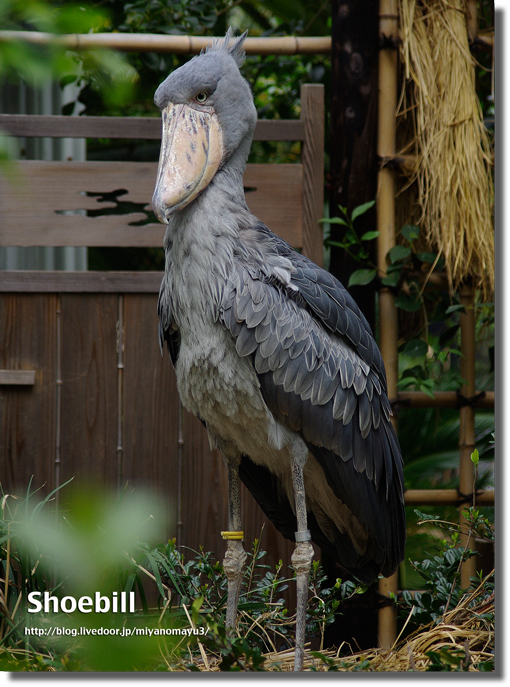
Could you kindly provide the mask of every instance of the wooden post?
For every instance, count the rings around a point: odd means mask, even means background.
[[[301,87],[301,116],[305,129],[305,141],[302,147],[303,185],[303,253],[321,267],[323,263],[323,238],[322,225],[318,222],[324,215],[323,201],[324,193],[324,120],[325,113],[324,104],[324,87],[320,84],[306,84]]]
[[[474,289],[469,286],[462,286],[460,293],[460,300],[465,309],[460,318],[461,336],[461,376],[466,382],[462,388],[462,393],[467,399],[475,395],[475,326]],[[473,491],[474,466],[471,460],[471,455],[475,447],[475,409],[469,405],[460,408],[460,436],[459,443],[460,455],[459,478],[459,490],[462,495],[471,495]],[[461,569],[461,588],[469,587],[469,578],[475,575],[476,569],[476,561],[474,557],[464,563]],[[464,531],[460,536],[461,546],[467,546],[468,532]],[[461,529],[467,530],[467,524],[462,512],[461,505],[460,521]],[[475,550],[475,541],[472,536],[469,542],[469,548]]]
[[[330,217],[339,216],[339,206],[346,207],[349,213],[356,207],[374,199],[377,191],[377,141],[379,0],[332,0],[331,70],[330,155],[329,201]],[[337,246],[331,246],[330,272],[346,285],[351,273],[364,266],[360,264],[343,249]],[[350,287],[349,291],[375,332],[375,287],[373,282],[367,285]],[[359,236],[375,229],[376,213],[373,208],[357,219],[355,225]],[[335,241],[341,241],[345,232],[344,226],[332,224],[330,238]],[[371,261],[376,262],[376,242],[370,242],[369,247]]]
[[[379,80],[378,139],[378,154],[381,159],[394,156],[396,151],[397,65],[398,12],[396,0],[380,0],[380,29]],[[388,252],[395,244],[395,188],[394,171],[387,167],[381,167],[378,176],[377,213],[378,241],[378,262],[379,274],[383,276],[386,272],[387,263],[386,258]],[[380,309],[379,315],[380,347],[386,370],[389,399],[395,399],[397,395],[398,367],[397,341],[398,337],[398,319],[393,295],[389,288],[380,289],[379,301]],[[386,606],[379,611],[378,634],[380,646],[388,650],[396,639],[396,615],[394,606]],[[397,573],[391,577],[381,580],[379,584],[379,592],[385,596],[397,592]]]

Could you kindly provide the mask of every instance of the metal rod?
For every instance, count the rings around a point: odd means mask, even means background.
[[[117,447],[116,451],[117,459],[117,488],[120,494],[122,488],[123,470],[123,400],[124,344],[124,323],[123,319],[124,309],[124,302],[123,295],[119,293],[118,301],[117,338],[117,383],[118,387],[117,400]]]
[[[61,481],[61,432],[62,391],[61,364],[62,353],[61,330],[61,295],[56,293],[56,334],[57,338],[56,347],[56,420],[55,452],[54,469],[55,487],[57,490],[55,494],[55,501],[58,511],[60,492],[59,488]]]

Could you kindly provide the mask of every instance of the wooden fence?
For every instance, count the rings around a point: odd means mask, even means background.
[[[227,479],[220,453],[210,450],[206,432],[199,421],[181,409],[169,355],[161,356],[157,335],[156,303],[162,274],[151,272],[7,272],[0,272],[0,481],[4,493],[22,494],[32,477],[32,488],[43,486],[46,493],[73,477],[76,484],[100,484],[116,489],[147,486],[164,500],[167,536],[190,548],[212,550],[221,560],[226,546],[219,533],[227,526]],[[162,246],[164,226],[147,222],[158,163],[19,161],[17,177],[0,182],[0,246]],[[302,116],[296,121],[258,121],[254,139],[302,141],[301,163],[249,165],[244,178],[250,209],[289,242],[320,264],[322,260],[322,233],[318,221],[323,215],[324,87],[312,85],[302,87]],[[160,139],[160,119],[0,115],[0,127],[15,136],[92,137]],[[269,552],[267,563],[290,562],[293,544],[284,540],[243,487],[242,503],[247,545],[262,533],[262,547]],[[116,204],[102,198],[105,192],[121,192],[130,214],[109,214],[107,210]],[[58,497],[66,500],[66,489]]]

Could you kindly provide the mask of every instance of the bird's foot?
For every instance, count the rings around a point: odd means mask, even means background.
[[[297,543],[291,558],[292,563],[296,576],[297,599],[296,608],[296,630],[294,671],[302,671],[303,667],[307,603],[308,599],[308,589],[309,577],[314,551],[310,541],[302,541]]]
[[[223,563],[224,570],[227,577],[228,583],[227,609],[226,616],[226,627],[235,628],[236,615],[244,565],[247,555],[244,549],[242,541],[230,539]]]

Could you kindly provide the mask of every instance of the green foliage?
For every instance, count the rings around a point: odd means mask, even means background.
[[[412,562],[413,567],[420,575],[422,582],[420,586],[426,590],[413,593],[407,590],[402,591],[402,599],[399,603],[400,617],[408,623],[408,631],[415,630],[421,626],[441,623],[446,612],[459,604],[461,600],[480,586],[481,579],[473,578],[468,589],[460,589],[460,575],[461,563],[478,554],[467,547],[460,546],[460,527],[455,524],[416,510],[421,522],[445,531],[448,536],[443,539],[436,538],[438,551],[434,556],[426,551],[424,560]],[[463,513],[471,538],[483,539],[487,541],[494,541],[494,529],[487,518],[482,515],[478,509],[472,507],[464,509]],[[492,575],[486,575],[481,592],[472,599],[470,606],[474,606],[481,599],[489,598],[494,593],[494,584]],[[492,616],[485,619],[491,621],[495,620]]]
[[[281,560],[273,571],[263,562],[266,552],[260,549],[260,541],[255,539],[244,574],[235,631],[224,628],[228,583],[221,563],[215,561],[212,553],[201,550],[188,560],[172,541],[155,546],[143,540],[157,537],[162,517],[154,500],[142,495],[124,494],[119,501],[99,492],[58,490],[61,506],[55,507],[56,490],[38,501],[29,488],[25,498],[3,497],[0,527],[0,575],[9,582],[2,584],[0,601],[5,610],[0,623],[0,665],[10,670],[105,671],[147,670],[154,671],[184,667],[205,648],[221,659],[221,669],[231,671],[263,670],[264,652],[293,646],[295,616],[289,615],[282,596],[291,579],[283,576]],[[102,595],[111,596],[113,592],[137,592],[137,613],[44,613],[28,614],[27,594],[32,591],[48,591],[57,598]],[[341,610],[341,601],[363,591],[363,587],[339,580],[330,588],[325,587],[326,577],[318,563],[314,561],[310,578],[311,595],[307,617],[307,636],[324,637],[325,628]],[[95,635],[92,631],[106,626],[113,635]],[[146,628],[159,632],[151,636],[135,633]],[[191,626],[193,634],[180,633]],[[66,633],[51,634],[56,627]]]
[[[3,615],[0,624],[0,661],[13,670],[110,671],[155,670],[161,662],[158,638],[146,636],[122,636],[126,628],[144,627],[148,621],[139,613],[86,613],[45,612],[29,613],[28,594],[33,591],[49,593],[56,598],[89,596],[93,598],[96,592],[108,597],[115,591],[133,592],[138,572],[132,558],[140,536],[158,536],[154,524],[162,521],[154,498],[124,494],[120,500],[112,500],[96,486],[93,491],[75,492],[67,505],[56,511],[54,500],[58,490],[61,503],[63,499],[62,487],[37,502],[29,486],[26,497],[3,496],[0,526],[0,568],[7,583],[2,584]],[[96,634],[104,628],[108,630],[110,634]],[[166,643],[173,643],[173,637],[165,637]],[[159,616],[153,616],[152,623],[156,624]],[[85,629],[86,635],[80,635],[81,628]]]
[[[356,261],[362,264],[368,264],[369,267],[358,269],[351,274],[348,284],[348,286],[361,285],[367,285],[375,279],[377,272],[377,268],[374,264],[370,262],[367,242],[377,239],[379,231],[373,231],[365,232],[360,238],[354,225],[354,221],[369,210],[375,205],[375,201],[370,201],[354,208],[350,215],[345,207],[339,206],[341,216],[323,219],[320,221],[329,225],[336,224],[347,227],[341,241],[331,240],[328,235],[325,240],[326,247],[334,246],[341,248]]]
[[[104,49],[86,50],[73,54],[56,41],[46,45],[38,45],[18,40],[0,41],[0,77],[16,81],[20,78],[28,84],[39,86],[52,81],[60,81],[64,84],[82,80],[84,71],[91,76],[91,88],[97,90],[110,105],[120,104],[130,98],[137,78],[136,72],[119,52]],[[39,0],[0,0],[0,18],[3,29],[14,31],[41,31],[57,35],[71,33],[88,33],[103,29],[109,22],[108,15],[96,6]]]

